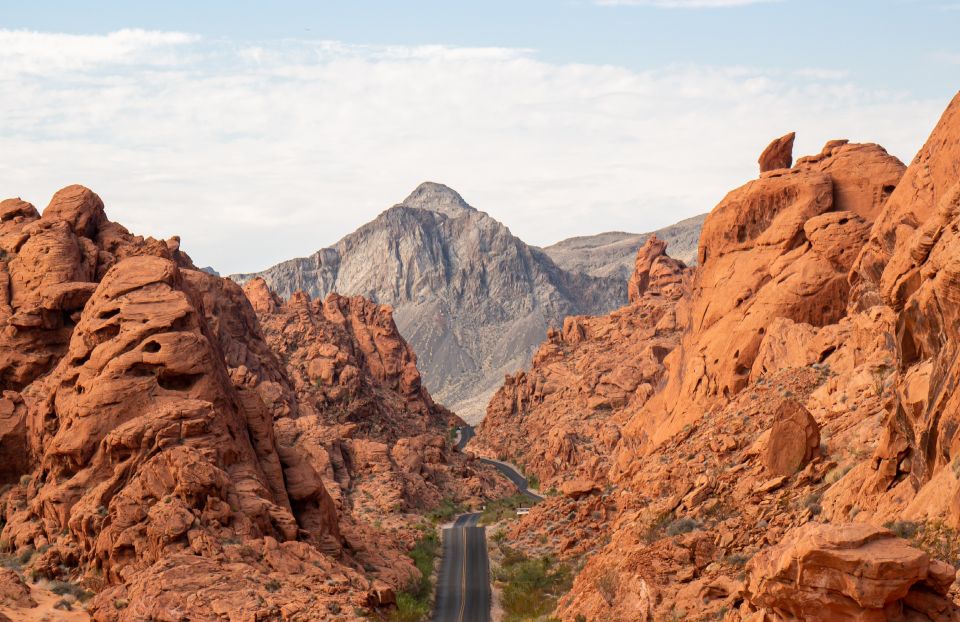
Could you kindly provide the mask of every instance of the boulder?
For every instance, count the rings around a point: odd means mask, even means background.
[[[0,606],[4,606],[20,608],[32,608],[37,606],[37,602],[33,599],[30,589],[16,572],[7,568],[0,568]]]
[[[814,457],[820,443],[819,425],[806,408],[794,400],[784,400],[774,415],[774,420],[761,457],[765,468],[773,476],[789,476],[799,471]]]
[[[792,154],[796,132],[792,132],[772,141],[764,150],[761,154],[758,160],[760,169],[760,173],[778,169],[788,169],[792,166],[793,160]]]
[[[595,482],[584,479],[575,479],[564,482],[560,487],[560,492],[567,497],[575,500],[599,491],[600,487]]]
[[[957,574],[952,566],[936,560],[886,529],[864,524],[833,525],[810,523],[787,534],[781,543],[757,554],[748,565],[747,601],[752,608],[768,616],[767,621],[804,620],[810,622],[845,620],[881,621],[890,620],[955,620],[960,610],[946,595]]]

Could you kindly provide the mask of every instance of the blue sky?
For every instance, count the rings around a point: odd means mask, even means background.
[[[361,44],[446,44],[455,46],[533,48],[543,60],[562,63],[607,63],[643,70],[669,63],[701,63],[792,68],[819,67],[849,72],[867,84],[887,89],[908,90],[920,95],[949,96],[954,88],[944,75],[960,76],[960,0],[787,0],[776,2],[744,2],[739,6],[666,8],[655,2],[568,0],[486,0],[482,2],[439,0],[339,0],[333,1],[167,0],[161,4],[118,0],[83,2],[34,0],[30,2],[3,2],[2,27],[81,33],[104,33],[123,28],[182,31],[246,41],[309,37]]]
[[[328,245],[398,200],[424,178],[448,183],[532,243],[546,244],[568,236],[612,229],[645,231],[711,208],[729,190],[754,175],[756,155],[773,136],[797,129],[799,152],[816,151],[825,140],[839,136],[879,142],[908,161],[960,83],[960,0],[753,2],[749,0],[583,0],[308,2],[36,2],[0,2],[0,153],[0,195],[21,195],[42,207],[50,192],[69,182],[87,183],[105,197],[110,215],[140,233],[162,236],[179,233],[197,261],[229,270],[251,270]]]

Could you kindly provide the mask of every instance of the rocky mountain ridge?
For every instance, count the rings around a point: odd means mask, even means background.
[[[819,154],[792,160],[793,134],[774,141],[760,158],[761,177],[729,193],[705,219],[696,268],[682,283],[683,292],[664,312],[677,336],[642,325],[645,305],[628,306],[577,331],[575,318],[562,336],[552,336],[531,368],[501,388],[477,437],[477,450],[514,460],[560,491],[513,525],[506,542],[531,554],[549,554],[583,567],[553,614],[565,622],[681,619],[738,621],[837,620],[959,620],[960,592],[956,579],[959,474],[956,435],[957,321],[960,196],[960,95],[956,96],[909,168],[875,145],[830,141]],[[616,386],[620,393],[609,402],[611,381],[628,360],[650,370]],[[645,343],[663,348],[657,368],[623,326],[642,326]],[[568,405],[574,404],[608,403],[602,410]],[[636,378],[660,378],[646,386]]]
[[[668,255],[689,265],[695,265],[697,260],[697,249],[702,225],[707,214],[702,214],[681,221],[650,233],[607,232],[589,236],[581,236],[567,239],[542,248],[562,269],[603,277],[616,277],[627,281],[633,272],[635,255],[649,238],[654,236],[667,243]]]
[[[231,276],[241,284],[259,276],[284,299],[299,291],[321,299],[331,292],[362,296],[393,307],[397,326],[418,354],[425,383],[439,401],[470,422],[482,419],[486,401],[506,375],[526,365],[549,326],[559,326],[566,315],[603,314],[627,301],[625,281],[617,277],[596,277],[559,268],[544,251],[525,244],[489,215],[468,205],[456,192],[440,184],[424,183],[402,202],[332,246],[307,257],[284,262],[260,273]]]

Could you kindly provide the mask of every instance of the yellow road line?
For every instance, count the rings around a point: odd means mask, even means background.
[[[463,555],[462,580],[461,585],[461,606],[459,614],[458,622],[463,622],[464,618],[467,593],[467,553],[468,549],[467,544],[467,532],[465,528],[461,528],[462,537],[464,550]]]

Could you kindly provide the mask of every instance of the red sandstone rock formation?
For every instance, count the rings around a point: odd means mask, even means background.
[[[394,592],[419,575],[405,553],[415,515],[405,515],[408,531],[389,536],[374,524],[381,515],[346,503],[335,470],[345,445],[355,472],[366,476],[388,465],[403,465],[388,485],[418,504],[410,512],[437,502],[448,480],[462,477],[474,487],[460,497],[480,497],[489,478],[474,474],[463,455],[451,460],[445,434],[454,417],[436,406],[420,385],[413,354],[399,337],[387,310],[359,299],[332,299],[303,334],[286,333],[287,343],[299,340],[303,351],[274,353],[264,339],[253,307],[237,284],[197,270],[174,238],[166,242],[135,236],[106,218],[100,197],[79,185],[58,191],[42,215],[20,199],[0,202],[0,478],[6,486],[0,498],[3,547],[24,560],[32,577],[81,582],[96,594],[89,607],[94,620],[357,620],[356,607],[390,604]],[[310,316],[308,301],[288,312]]]
[[[954,569],[960,493],[957,404],[960,280],[955,258],[960,247],[960,99],[958,95],[908,170],[877,146],[831,141],[818,156],[800,158],[792,169],[773,170],[728,195],[706,220],[690,292],[676,304],[676,323],[684,330],[680,344],[666,358],[666,378],[648,400],[612,413],[611,419],[627,420],[604,491],[581,492],[577,467],[555,472],[555,480],[571,479],[569,495],[547,499],[509,529],[509,542],[522,549],[586,562],[554,614],[564,622],[680,619],[769,620],[960,620]],[[592,352],[599,368],[637,346],[630,341],[604,342],[590,336],[577,348]],[[544,537],[551,533],[569,534],[576,540]]]
[[[757,608],[767,620],[802,620],[813,622],[853,619],[919,619],[923,620],[956,619],[957,613],[945,607],[945,598],[956,575],[956,570],[947,563],[937,560],[886,530],[864,524],[828,525],[810,523],[793,531],[781,542],[757,555],[749,564],[749,578],[746,594],[750,609]]]
[[[486,418],[471,449],[495,457],[509,457],[539,478],[545,490],[572,476],[596,482],[605,480],[611,454],[618,441],[627,406],[641,406],[654,392],[664,373],[663,359],[676,346],[679,333],[674,309],[684,290],[688,268],[666,255],[666,244],[652,235],[637,253],[636,270],[629,283],[631,304],[604,317],[567,317],[561,330],[549,330],[548,339],[535,356],[531,369],[506,378],[504,385],[491,400]]]
[[[702,230],[699,261],[683,324],[688,325],[681,344],[667,360],[669,372],[667,385],[634,416],[623,433],[629,442],[619,468],[629,472],[634,453],[656,444],[696,421],[704,411],[728,400],[750,383],[754,364],[769,325],[777,318],[819,326],[834,324],[845,316],[849,288],[846,277],[859,249],[868,238],[871,218],[902,174],[903,165],[877,145],[853,145],[834,140],[818,156],[801,158],[793,169],[773,172],[732,192],[710,213]]]
[[[276,421],[281,447],[308,456],[341,507],[345,504],[361,515],[370,515],[370,522],[383,521],[384,515],[427,510],[437,506],[444,498],[477,506],[486,494],[509,495],[509,485],[492,471],[451,448],[450,430],[464,422],[434,401],[422,385],[414,353],[398,332],[389,307],[377,305],[361,297],[347,298],[331,293],[325,301],[313,301],[305,294],[296,292],[286,304],[268,289],[262,278],[252,279],[243,288],[257,313],[266,338],[286,368],[298,398],[300,417]]]
[[[789,169],[793,163],[793,158],[792,154],[795,138],[795,131],[774,140],[769,144],[761,154],[758,160],[761,174],[770,171],[780,169]]]

